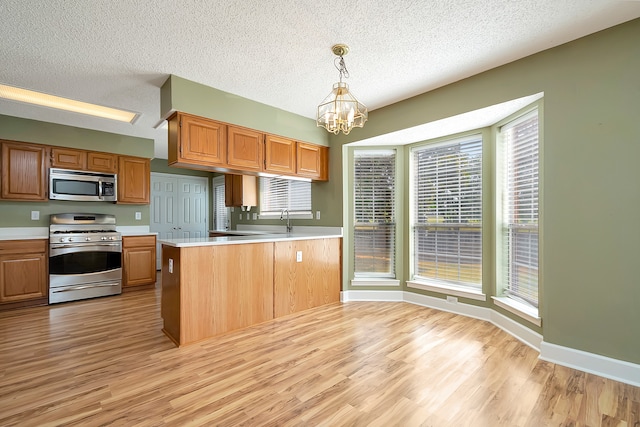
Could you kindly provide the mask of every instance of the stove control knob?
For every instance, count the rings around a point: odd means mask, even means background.
[[[111,240],[115,240],[115,238],[116,237],[112,236],[108,238]]]
[[[86,237],[85,240],[85,241],[89,241],[92,239],[90,237]]]
[[[63,242],[66,240],[63,238],[58,239],[61,241],[59,242]]]
[[[101,240],[107,240],[107,239],[104,235],[103,237],[102,235]]]

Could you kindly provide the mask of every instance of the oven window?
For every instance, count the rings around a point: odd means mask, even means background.
[[[101,272],[121,268],[122,264],[120,252],[111,252],[90,251],[86,252],[78,252],[54,256],[50,257],[49,264],[49,270],[51,275],[79,274],[83,274]]]
[[[57,194],[80,195],[97,196],[98,194],[99,183],[92,181],[85,181],[54,179],[53,182],[53,192]]]

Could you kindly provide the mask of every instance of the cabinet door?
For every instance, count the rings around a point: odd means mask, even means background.
[[[253,206],[257,206],[257,178],[254,176],[226,174],[225,177],[225,206],[230,207]]]
[[[226,162],[226,125],[215,121],[179,113],[178,117],[180,129],[179,148],[179,156],[180,161],[194,162],[200,164],[224,165]]]
[[[114,154],[98,152],[88,152],[87,157],[87,169],[91,171],[111,173],[117,173],[118,165],[118,156]]]
[[[123,286],[126,287],[152,284],[156,282],[156,240],[155,236],[124,236],[123,239]]]
[[[39,145],[34,145],[6,142],[2,142],[2,172],[1,195],[2,199],[27,200],[46,200],[47,194],[47,175],[46,162],[47,147]]]
[[[149,204],[150,200],[150,160],[145,158],[132,157],[126,156],[119,156],[118,179],[118,203],[141,204]]]
[[[259,171],[263,169],[262,164],[262,152],[263,134],[250,129],[228,126],[228,154],[227,161],[228,165],[245,170],[252,170]]]
[[[272,135],[266,135],[265,140],[265,171],[292,174],[296,174],[296,142],[292,140]]]
[[[0,243],[0,303],[10,303],[47,298],[47,256],[46,252],[47,240],[17,240],[15,241],[4,241]]]
[[[297,175],[317,180],[328,180],[328,147],[299,142],[297,144]]]
[[[85,170],[87,165],[87,151],[66,148],[58,147],[51,147],[51,167],[68,169]]]

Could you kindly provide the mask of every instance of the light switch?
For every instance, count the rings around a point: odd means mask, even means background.
[[[257,213],[253,213],[252,216],[253,216],[253,220],[257,220]]]

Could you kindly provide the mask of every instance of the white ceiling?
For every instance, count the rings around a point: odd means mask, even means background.
[[[344,1],[271,0],[261,1],[233,0],[120,0],[2,0],[0,34],[0,83],[142,113],[135,125],[125,124],[1,100],[0,114],[16,116],[154,139],[156,157],[166,158],[166,131],[153,129],[160,119],[160,85],[172,74],[314,119],[317,106],[338,79],[330,47],[336,43],[347,43],[352,50],[344,59],[352,77],[346,81],[359,100],[373,110],[617,24],[640,17],[640,0],[380,0]]]

